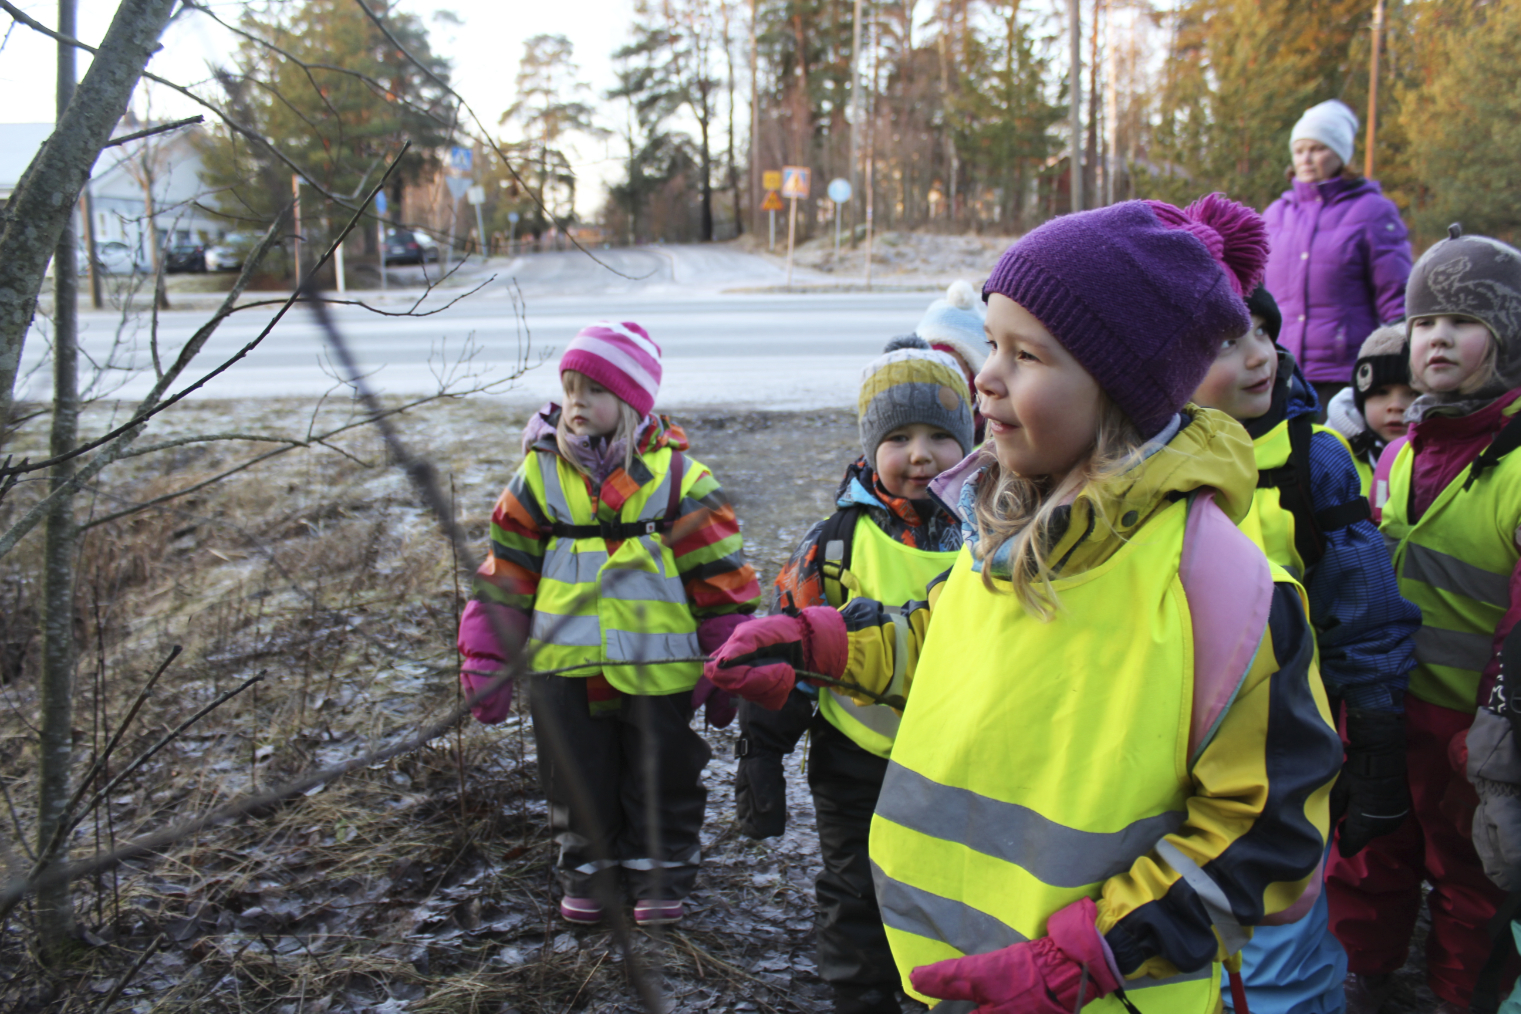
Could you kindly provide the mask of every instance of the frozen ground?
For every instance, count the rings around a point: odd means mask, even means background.
[[[553,355],[587,322],[605,318],[633,320],[645,326],[666,353],[662,405],[784,409],[852,405],[861,367],[892,336],[910,331],[936,293],[929,287],[916,291],[854,292],[832,288],[790,293],[779,290],[786,276],[778,258],[743,252],[732,245],[596,251],[618,274],[575,252],[531,255],[468,267],[423,303],[423,311],[442,307],[462,290],[454,283],[485,284],[481,291],[429,317],[383,317],[355,307],[338,307],[335,316],[379,388],[399,395],[433,390],[438,370],[472,346],[471,370],[502,377],[526,348],[530,360]],[[334,385],[319,333],[305,310],[293,309],[255,351],[205,390],[208,397],[316,396]],[[116,362],[131,369],[110,372],[118,397],[138,398],[151,387],[150,320],[101,311],[81,314],[86,354],[103,363],[119,341]],[[217,296],[175,294],[175,309],[159,315],[160,358],[170,359],[206,318]],[[198,360],[203,371],[233,354],[266,326],[274,308],[260,307],[240,311],[222,325]],[[27,396],[41,398],[48,392],[46,321],[38,321],[23,354]],[[525,376],[509,396],[514,404],[538,403],[559,390],[553,369],[542,369]],[[371,291],[357,294],[395,313],[405,308],[422,290],[393,288],[385,297]],[[794,281],[837,287],[841,279],[805,268],[797,270]],[[422,283],[420,268],[393,271],[397,285]],[[516,317],[510,283],[523,295],[524,317]],[[944,246],[969,243],[955,237],[930,237]]]

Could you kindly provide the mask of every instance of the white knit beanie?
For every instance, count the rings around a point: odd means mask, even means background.
[[[1313,106],[1304,113],[1294,126],[1290,140],[1291,150],[1294,143],[1301,139],[1312,139],[1325,145],[1337,154],[1344,165],[1351,162],[1359,121],[1353,110],[1340,100],[1332,99]]]
[[[933,347],[940,346],[945,351],[952,351],[963,361],[974,377],[980,370],[986,358],[986,339],[984,327],[986,308],[971,284],[963,280],[957,280],[948,287],[945,297],[933,301],[923,317],[916,326],[915,333]]]

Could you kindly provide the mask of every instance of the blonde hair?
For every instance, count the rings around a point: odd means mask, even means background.
[[[622,399],[617,399],[619,410],[619,419],[614,431],[607,436],[610,442],[625,441],[624,472],[630,472],[636,449],[635,445],[645,417]],[[566,413],[562,410],[556,426],[556,441],[561,457],[583,474],[588,475],[579,458],[573,451],[571,441],[575,436],[567,429]],[[565,370],[561,372],[562,388],[567,394],[578,393],[585,384],[592,382],[582,373],[572,370]]]
[[[1052,525],[1059,507],[1071,503],[1089,487],[1117,476],[1140,462],[1143,439],[1123,411],[1102,391],[1095,443],[1087,455],[1054,487],[1047,477],[1028,478],[1003,471],[994,458],[976,492],[973,509],[979,538],[977,554],[983,561],[982,578],[986,587],[995,590],[991,561],[1000,548],[1008,544],[1013,593],[1022,607],[1042,620],[1050,620],[1060,605],[1052,583],[1052,563],[1048,555],[1053,546]]]

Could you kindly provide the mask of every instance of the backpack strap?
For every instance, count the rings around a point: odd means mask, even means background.
[[[1389,498],[1389,484],[1394,463],[1404,445],[1408,442],[1408,436],[1401,436],[1387,445],[1381,453],[1375,467],[1370,492],[1370,503],[1372,519],[1375,523],[1381,522],[1382,511]]]
[[[826,601],[834,608],[842,607],[851,595],[844,582],[844,578],[851,564],[854,532],[863,508],[857,504],[838,510],[826,520],[818,538],[821,555],[820,570]]]
[[[1521,413],[1513,415],[1488,446],[1474,459],[1463,487],[1463,491],[1467,491],[1485,470],[1498,464],[1502,458],[1521,445]]]
[[[1304,564],[1306,574],[1324,555],[1324,533],[1343,529],[1373,516],[1367,499],[1360,496],[1350,501],[1319,511],[1314,510],[1310,446],[1315,433],[1309,415],[1300,415],[1289,420],[1290,456],[1288,463],[1281,467],[1259,472],[1258,488],[1279,488],[1280,502],[1295,518],[1295,548]]]

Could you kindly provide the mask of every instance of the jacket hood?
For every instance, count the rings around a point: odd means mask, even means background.
[[[1284,420],[1303,415],[1317,415],[1320,407],[1316,392],[1291,354],[1279,346],[1277,372],[1271,406],[1265,414],[1243,424],[1253,441],[1263,436]]]
[[[1222,412],[1189,404],[1160,435],[1143,447],[1144,460],[1126,472],[1082,491],[1070,506],[1066,526],[1049,554],[1060,572],[1068,575],[1084,572],[1106,561],[1154,516],[1180,498],[1203,488],[1217,491],[1216,503],[1238,525],[1251,508],[1258,475],[1250,436],[1240,424]],[[976,524],[971,511],[977,483],[986,477],[986,460],[976,452],[937,480],[933,492],[962,518],[969,544],[975,546]],[[1000,567],[995,553],[994,571],[1008,572],[1008,566]]]

